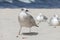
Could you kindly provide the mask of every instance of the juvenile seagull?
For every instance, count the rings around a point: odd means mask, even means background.
[[[47,21],[48,18],[44,15],[41,13],[36,17],[37,22],[38,21],[40,22],[38,24],[41,22]]]
[[[33,17],[30,15],[28,10],[26,9],[22,9],[21,11],[23,12],[19,13],[18,18],[18,20],[20,24],[19,36],[22,28],[22,27],[26,27],[30,28],[30,33],[31,31],[31,27],[35,26],[38,27]]]
[[[54,15],[53,18],[52,16],[49,22],[50,26],[54,26],[55,29],[57,27],[55,26],[60,26],[60,17],[59,19],[58,15]]]

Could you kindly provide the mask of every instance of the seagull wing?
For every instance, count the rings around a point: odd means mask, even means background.
[[[29,21],[31,22],[33,26],[37,26],[38,27],[32,15],[28,14],[27,13]]]

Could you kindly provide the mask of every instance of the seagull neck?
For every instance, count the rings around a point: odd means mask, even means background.
[[[23,11],[21,11],[21,13],[26,13]]]
[[[23,15],[23,16],[27,14],[25,11],[23,11],[19,14],[22,15]]]

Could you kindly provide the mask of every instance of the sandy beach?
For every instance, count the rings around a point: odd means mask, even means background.
[[[18,9],[11,9],[7,8],[5,9],[0,9],[0,40],[60,40],[60,26],[57,26],[57,28],[53,28],[53,26],[49,26],[47,22],[43,22],[39,24],[39,27],[32,27],[32,31],[31,29],[32,32],[37,32],[39,34],[35,35],[20,35],[17,39],[16,35],[17,37],[20,26],[18,22],[18,13],[20,13],[20,8]],[[40,13],[42,13],[48,17],[48,21],[54,14],[57,14],[60,18],[60,9],[28,9],[30,10],[30,14],[35,18],[36,18],[36,16]],[[22,33],[25,32],[29,32],[29,28],[27,28],[23,27],[22,32]],[[36,20],[37,19],[35,19],[35,20]],[[36,22],[37,24],[37,21]]]

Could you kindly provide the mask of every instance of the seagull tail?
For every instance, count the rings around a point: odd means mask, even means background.
[[[40,26],[36,25],[34,26],[38,27]]]

